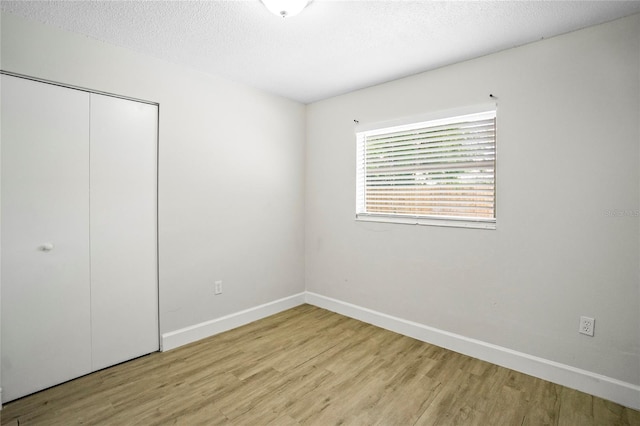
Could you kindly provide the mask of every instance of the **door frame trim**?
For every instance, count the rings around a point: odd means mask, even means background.
[[[91,89],[80,86],[71,85],[37,77],[22,74],[0,69],[0,74],[16,77],[38,82],[62,87],[75,90],[118,98],[142,103],[159,106],[159,103],[151,101],[113,93]]]

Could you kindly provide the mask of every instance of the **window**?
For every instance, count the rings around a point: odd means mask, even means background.
[[[495,229],[496,110],[494,105],[490,108],[477,112],[400,125],[381,127],[357,132],[357,174],[356,219],[361,220],[484,228]]]

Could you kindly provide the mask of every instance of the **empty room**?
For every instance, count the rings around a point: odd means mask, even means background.
[[[640,1],[411,1],[271,0],[205,1],[0,1],[0,411],[1,425],[640,425]]]

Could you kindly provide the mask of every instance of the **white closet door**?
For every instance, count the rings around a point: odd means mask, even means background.
[[[159,350],[158,313],[157,255],[157,106],[106,96],[91,94],[91,109],[90,177],[91,185],[91,289],[93,368],[98,369],[155,351]]]
[[[2,121],[1,140],[2,276],[1,319],[3,400],[8,401],[90,372],[91,358],[89,267],[89,150],[89,97],[87,93],[3,75],[1,79]]]

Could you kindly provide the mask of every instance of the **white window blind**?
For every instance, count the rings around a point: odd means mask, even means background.
[[[476,222],[481,227],[493,227],[480,224],[495,224],[496,110],[489,111],[399,126],[390,127],[357,133],[357,197],[356,214],[358,219],[424,223],[441,220],[452,226],[475,226],[450,223],[457,221]]]

